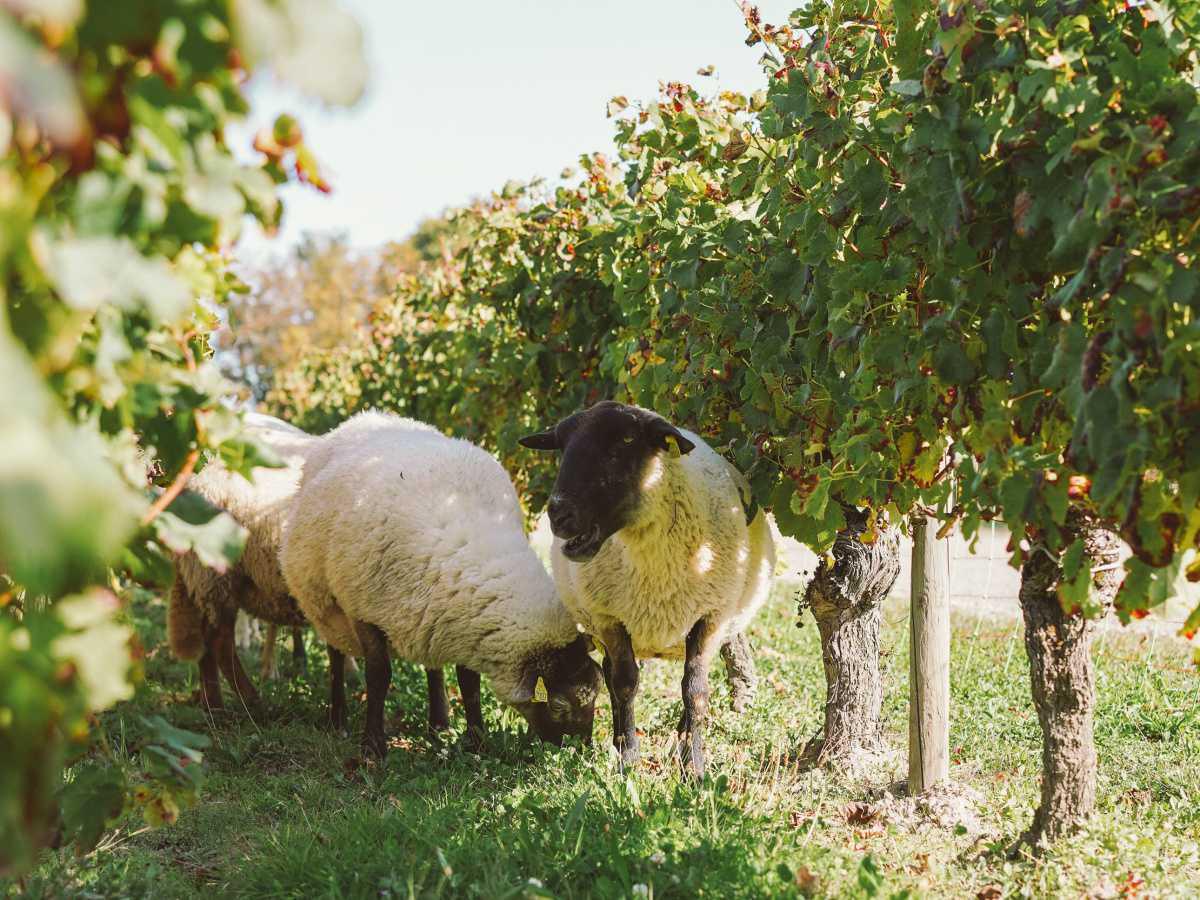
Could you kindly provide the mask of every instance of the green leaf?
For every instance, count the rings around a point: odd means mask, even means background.
[[[77,852],[86,853],[95,847],[106,827],[118,817],[124,808],[127,786],[124,774],[119,768],[88,763],[77,769],[61,790],[61,807],[64,838],[75,845]]]
[[[1084,559],[1084,553],[1085,547],[1082,539],[1076,539],[1065,551],[1062,558],[1062,568],[1065,578],[1069,580],[1074,579],[1080,570],[1080,566]]]
[[[920,80],[908,79],[893,81],[889,86],[889,90],[897,94],[908,97],[915,97],[919,95],[924,91]]]
[[[793,511],[792,502],[794,494],[794,487],[791,481],[784,479],[777,484],[770,497],[770,507],[776,521],[777,526],[784,535],[792,537],[797,536],[802,527],[799,515]]]
[[[1005,521],[1010,523],[1023,522],[1027,520],[1028,509],[1033,487],[1031,477],[1024,472],[1017,472],[1004,479],[1000,486],[1000,496],[1003,507]]]
[[[57,660],[71,663],[90,709],[98,712],[133,696],[133,686],[129,679],[131,665],[129,646],[133,633],[132,628],[116,621],[115,616],[119,603],[108,591],[93,589],[89,593],[69,597],[58,602],[52,609],[67,631],[54,640],[51,651]]]
[[[248,532],[233,517],[213,505],[202,496],[192,491],[185,490],[181,492],[153,522],[156,538],[176,553],[194,552],[203,564],[219,572],[223,572],[240,558]]]
[[[878,896],[882,890],[884,885],[883,876],[871,855],[867,855],[861,860],[857,874],[858,884],[866,896],[872,898]]]
[[[232,8],[236,42],[249,66],[271,65],[282,79],[291,83],[300,90],[332,105],[349,106],[361,97],[367,81],[362,32],[357,22],[332,0],[234,0]]]
[[[934,368],[939,378],[946,384],[959,386],[967,384],[974,376],[975,368],[966,355],[962,347],[951,338],[942,342],[934,354]]]
[[[167,261],[159,257],[144,257],[127,238],[90,237],[60,240],[50,249],[49,272],[63,300],[80,311],[92,312],[104,304],[112,304],[122,309],[144,308],[160,321],[174,321],[190,306],[191,297],[186,284],[176,277]]]
[[[208,736],[176,727],[161,716],[156,715],[148,717],[140,717],[143,725],[147,730],[148,737],[155,742],[179,750],[203,750],[211,745],[211,740]]]

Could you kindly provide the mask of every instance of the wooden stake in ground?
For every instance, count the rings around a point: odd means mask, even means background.
[[[949,550],[947,540],[937,538],[937,520],[921,516],[913,518],[913,544],[911,569],[909,767],[908,786],[911,795],[922,793],[949,777],[949,675],[950,629]]]
[[[799,605],[812,611],[820,632],[827,693],[822,730],[807,743],[802,756],[807,764],[852,767],[859,755],[882,749],[882,677],[879,664],[881,605],[899,576],[899,540],[895,527],[888,527],[882,515],[876,520],[875,539],[867,544],[861,540],[869,521],[867,512],[845,508],[847,527],[838,534],[832,551],[833,567],[822,560]]]

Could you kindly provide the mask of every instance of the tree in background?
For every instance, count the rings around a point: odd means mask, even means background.
[[[307,235],[284,257],[242,274],[250,289],[234,297],[228,307],[229,324],[218,333],[216,341],[222,370],[249,389],[256,400],[262,400],[275,370],[309,351],[329,351],[355,343],[369,316],[383,298],[391,295],[398,275],[378,253],[353,251],[343,236],[320,237]]]
[[[284,256],[255,267],[238,267],[249,289],[230,298],[227,323],[216,335],[218,362],[227,376],[244,386],[256,401],[264,400],[277,370],[312,352],[332,352],[359,344],[373,314],[381,311],[394,297],[401,277],[415,274],[434,263],[443,261],[453,252],[454,242],[448,218],[423,220],[406,240],[391,242],[378,249],[355,250],[344,235],[323,236],[307,234]]]
[[[110,751],[93,754],[62,785],[63,762],[89,754],[95,714],[131,694],[139,668],[131,631],[121,620],[114,569],[146,582],[169,579],[172,553],[193,550],[212,566],[222,568],[240,553],[241,528],[181,491],[191,473],[214,453],[235,471],[270,461],[240,435],[239,418],[221,403],[228,389],[209,358],[218,309],[242,286],[229,270],[227,252],[247,214],[270,226],[279,218],[278,185],[292,176],[323,186],[319,170],[294,121],[282,116],[274,131],[282,140],[256,164],[237,163],[223,139],[227,122],[246,113],[244,86],[249,72],[267,67],[330,103],[350,103],[363,89],[361,38],[357,25],[327,0],[142,0],[136,3],[24,0],[0,8],[0,385],[0,434],[0,866],[4,872],[26,868],[40,846],[62,838],[93,845],[107,822],[132,801],[152,825],[172,820],[196,792],[203,739],[154,720],[141,735],[127,735],[129,753],[142,753],[142,768]]]

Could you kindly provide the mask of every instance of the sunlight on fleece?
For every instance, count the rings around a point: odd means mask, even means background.
[[[703,575],[710,571],[713,566],[715,555],[709,543],[704,541],[698,548],[693,557],[693,568],[698,574]]]
[[[656,455],[652,458],[642,482],[641,487],[644,491],[652,489],[662,481],[664,470],[663,463],[661,457]]]

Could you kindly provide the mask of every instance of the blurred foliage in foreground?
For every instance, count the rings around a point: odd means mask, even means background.
[[[244,288],[228,269],[226,252],[248,214],[272,228],[281,216],[276,187],[291,177],[328,189],[296,123],[286,115],[255,143],[262,155],[255,164],[238,163],[223,139],[227,123],[246,114],[245,83],[251,71],[266,66],[330,103],[351,103],[363,89],[359,27],[330,0],[144,0],[118,3],[75,0],[15,0],[0,8],[0,380],[4,393],[0,421],[0,620],[0,871],[25,868],[39,845],[64,837],[87,847],[128,801],[139,804],[152,824],[171,821],[197,787],[200,738],[152,721],[135,790],[121,767],[101,762],[62,788],[63,760],[85,754],[105,756],[103,736],[89,731],[94,713],[130,695],[139,667],[130,631],[122,622],[113,571],[143,582],[168,579],[171,553],[192,549],[218,568],[237,558],[243,535],[235,522],[214,510],[174,501],[190,473],[212,453],[239,472],[268,459],[241,436],[239,416],[219,402],[229,389],[211,362],[208,338],[220,307]]]

